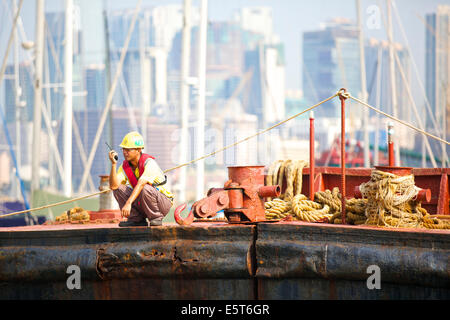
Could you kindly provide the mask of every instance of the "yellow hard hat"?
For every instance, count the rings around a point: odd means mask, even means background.
[[[131,132],[124,136],[122,143],[119,146],[122,148],[144,148],[144,144],[143,137],[137,132]]]

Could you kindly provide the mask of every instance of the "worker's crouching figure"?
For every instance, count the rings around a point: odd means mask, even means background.
[[[112,164],[109,180],[109,185],[113,192],[114,196],[118,203],[121,211],[122,217],[128,217],[127,221],[123,221],[119,223],[119,227],[144,226],[148,226],[146,219],[150,221],[150,226],[158,226],[162,225],[162,221],[169,211],[173,202],[173,194],[165,188],[166,178],[153,157],[141,152],[144,147],[144,142],[142,136],[136,132],[130,132],[124,138],[120,146],[123,151],[123,155],[125,159],[122,164],[116,172],[117,160],[114,159],[115,151],[110,151],[109,158]]]

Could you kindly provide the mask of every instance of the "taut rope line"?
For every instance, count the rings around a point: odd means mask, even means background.
[[[372,106],[356,98],[349,94],[346,94],[348,95],[342,94],[344,95],[349,98],[350,98],[363,105],[385,116],[406,126],[421,133],[439,141],[447,144],[448,145],[450,144],[449,142],[431,134],[410,124],[390,115],[380,110],[379,110]]]
[[[109,188],[102,191],[87,195],[72,199],[67,200],[60,202],[39,207],[21,211],[11,213],[2,215],[0,215],[0,219],[1,218],[18,214],[25,213],[32,211],[35,211],[44,209],[52,207],[69,203],[73,202],[98,195],[104,193],[111,191]]]
[[[208,154],[180,165],[174,167],[169,169],[165,170],[164,173],[183,167],[198,161],[214,155],[236,145],[262,134],[275,128],[309,111],[330,100],[334,98],[340,94],[336,93],[328,98],[306,109],[301,112],[294,115],[270,127],[263,130],[241,140]]]

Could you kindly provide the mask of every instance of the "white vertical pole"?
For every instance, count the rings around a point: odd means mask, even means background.
[[[206,60],[207,38],[207,27],[208,5],[207,0],[201,0],[200,16],[199,41],[199,47],[198,80],[198,103],[197,142],[197,157],[204,156],[205,126],[205,93],[206,87],[205,83],[206,73]],[[204,189],[205,185],[204,178],[204,168],[205,164],[203,159],[197,162],[197,187],[196,198],[200,199],[204,197]]]
[[[361,18],[360,5],[360,0],[356,0],[357,17],[358,25],[359,43],[360,65],[361,89],[361,100],[367,103],[367,89],[366,80],[365,57],[363,31]],[[363,121],[364,143],[364,165],[366,168],[370,167],[369,135],[368,129],[369,123],[369,112],[368,108],[363,108]]]
[[[378,60],[377,67],[377,84],[376,105],[378,107],[380,107],[381,93],[381,82],[382,76],[381,78],[382,66],[382,55],[383,57],[381,43],[378,48],[377,57],[377,62]],[[376,117],[376,128],[375,132],[374,151],[374,164],[375,166],[379,165],[379,126],[380,118],[378,112],[375,117]]]
[[[36,200],[36,196],[35,192],[40,188],[40,172],[41,141],[40,136],[42,120],[42,82],[43,60],[44,34],[44,18],[45,0],[36,0],[36,23],[35,56],[35,64],[34,101],[33,124],[32,164],[31,199],[32,197],[31,206],[35,205]]]
[[[266,51],[265,46],[263,41],[258,42],[259,69],[261,94],[262,125],[262,128],[267,128],[268,116],[269,109],[268,106],[269,101],[267,101],[266,97],[268,84],[266,81],[267,74],[266,63]],[[270,141],[267,135],[262,135],[260,144],[257,149],[261,148],[263,150],[258,154],[262,154],[262,159],[266,159],[270,154],[268,147],[268,141]]]
[[[441,52],[443,52],[443,57],[446,61],[447,70],[446,75],[447,76],[443,75],[442,83],[444,88],[442,94],[443,122],[443,137],[445,141],[447,138],[447,112],[450,105],[450,74],[449,75],[450,69],[450,22],[447,17],[447,39],[445,39],[445,32],[443,36],[444,44],[446,41],[447,47],[445,48],[443,47]],[[447,167],[448,161],[446,149],[446,145],[443,143],[441,143],[442,153],[442,163],[441,167]]]
[[[15,114],[15,124],[16,152],[15,154],[16,158],[18,171],[21,166],[21,149],[20,118],[20,111],[21,93],[19,77],[20,77],[19,60],[19,40],[16,26],[13,30],[14,44],[14,76]],[[18,200],[21,196],[21,192],[20,183],[16,178],[16,197]],[[12,0],[13,15],[16,16],[18,11],[16,0]]]
[[[72,83],[73,61],[73,0],[66,0],[65,21],[65,40],[64,63],[65,76],[64,81],[64,121],[63,126],[64,166],[64,195],[69,198],[72,194],[72,116]]]
[[[140,73],[141,83],[141,104],[142,108],[141,127],[141,134],[146,144],[148,143],[147,138],[147,116],[148,116],[146,108],[148,95],[147,94],[146,79],[150,76],[147,72],[146,63],[145,65],[146,57],[146,53],[144,31],[144,17],[139,18],[139,51],[140,63],[141,67],[140,69],[141,75]]]
[[[188,145],[188,122],[189,100],[189,86],[186,79],[189,77],[190,53],[191,29],[191,0],[184,0],[184,19],[182,33],[181,79],[181,90],[180,94],[181,106],[181,126],[180,149],[180,163],[187,163]],[[179,196],[180,202],[186,202],[186,195],[185,191],[186,187],[186,167],[184,166],[180,168],[180,175],[179,186],[180,190]]]
[[[117,65],[115,74],[109,90],[104,109],[98,125],[98,128],[94,140],[92,144],[90,153],[86,163],[85,170],[82,177],[80,184],[78,188],[78,192],[81,192],[85,186],[89,176],[93,160],[97,149],[101,134],[105,124],[108,113],[110,110],[114,93],[120,76],[125,58],[126,52],[127,52],[132,33],[135,25],[142,1],[143,0],[139,0],[137,5],[125,40],[124,47],[122,48],[119,61]]]
[[[387,29],[389,45],[389,61],[391,93],[392,101],[392,108],[393,108],[392,112],[394,117],[398,118],[397,101],[397,97],[395,77],[394,49],[393,36],[392,25],[391,4],[391,0],[386,0],[387,8],[387,17],[388,15],[387,24],[388,28]],[[394,152],[395,156],[395,166],[400,166],[400,145],[398,142],[399,139],[396,140],[398,141],[394,144],[395,148]]]

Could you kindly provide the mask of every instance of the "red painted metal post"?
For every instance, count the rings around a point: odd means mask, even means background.
[[[340,93],[339,98],[341,102],[341,197],[342,219],[342,224],[346,224],[345,198],[346,192],[345,193],[346,186],[345,182],[346,168],[345,145],[345,100],[348,98],[341,94]],[[346,89],[342,88],[341,91],[346,92]]]
[[[388,150],[389,166],[394,167],[395,165],[394,149],[393,136],[394,131],[393,126],[393,125],[390,121],[388,124]]]
[[[314,137],[315,136],[314,129],[314,116],[312,111],[311,110],[310,117],[310,168],[309,186],[310,194],[310,201],[314,201],[314,187],[315,167],[315,155],[314,150],[315,152]]]
[[[258,189],[258,193],[260,197],[264,198],[269,197],[279,197],[281,193],[281,187],[278,185],[274,185],[276,186],[262,186]]]

